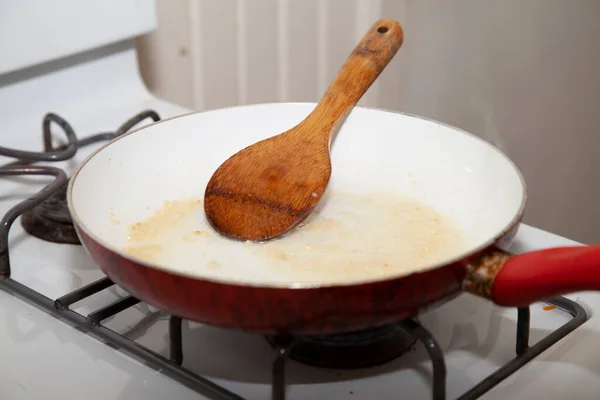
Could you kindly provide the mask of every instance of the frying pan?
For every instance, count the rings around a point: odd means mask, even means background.
[[[504,252],[519,228],[526,202],[526,187],[521,174],[509,158],[488,143],[462,130],[420,117],[376,109],[356,107],[346,120],[331,145],[332,177],[327,192],[353,194],[378,201],[406,195],[454,221],[466,243],[432,262],[374,273],[363,265],[364,273],[343,274],[346,267],[335,264],[341,255],[321,257],[315,265],[292,264],[294,260],[283,258],[274,263],[259,250],[270,243],[244,243],[221,237],[209,227],[200,205],[208,179],[225,158],[245,147],[296,125],[316,106],[311,103],[281,103],[242,106],[190,114],[159,122],[118,137],[91,155],[76,171],[68,184],[68,205],[78,234],[87,252],[109,278],[141,300],[180,317],[220,327],[270,333],[317,334],[352,331],[405,319],[467,291],[479,295],[503,306],[522,306],[569,292],[600,289],[600,248],[588,246],[551,249],[514,256]],[[142,234],[159,237],[162,229],[167,233],[149,249],[151,255],[130,251],[131,234],[139,221],[155,221]],[[343,250],[345,237],[335,231],[320,236]],[[320,212],[336,213],[336,201],[325,197]],[[346,261],[362,257],[371,249],[363,247],[354,254],[343,251]],[[383,218],[378,234],[383,238],[390,225]],[[303,227],[283,238],[293,244]],[[163,210],[165,205],[179,204],[171,214]],[[367,235],[363,242],[376,246]],[[303,251],[298,250],[296,257],[302,259]]]

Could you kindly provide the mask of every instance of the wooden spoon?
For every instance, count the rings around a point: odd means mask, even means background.
[[[325,192],[331,175],[330,138],[348,114],[397,52],[403,41],[403,29],[397,21],[390,19],[381,19],[372,26],[350,55],[316,107],[304,120],[290,130],[256,143],[240,151],[224,162],[215,172],[206,186],[204,205],[206,215],[213,228],[226,236],[240,240],[262,241],[274,238],[286,233],[309,215]]]

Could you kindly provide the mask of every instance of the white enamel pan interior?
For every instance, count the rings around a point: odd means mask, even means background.
[[[287,130],[302,120],[316,104],[283,103],[243,106],[186,115],[154,124],[117,138],[90,156],[71,178],[68,197],[71,213],[78,226],[105,247],[141,264],[196,278],[244,284],[289,287],[349,284],[397,277],[431,268],[467,255],[495,241],[520,219],[525,205],[525,187],[521,174],[512,162],[496,148],[475,136],[438,122],[399,113],[356,107],[332,142],[332,176],[326,195],[306,224],[283,238],[264,243],[243,243],[224,238],[214,231],[204,217],[202,201],[206,184],[214,171],[226,158],[252,143]]]

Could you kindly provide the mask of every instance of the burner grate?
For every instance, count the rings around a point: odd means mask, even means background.
[[[92,336],[111,347],[119,349],[203,395],[215,400],[243,400],[243,398],[182,367],[183,359],[182,319],[171,315],[169,323],[170,360],[102,325],[103,321],[139,303],[138,299],[130,296],[99,309],[85,316],[71,309],[70,305],[116,285],[107,277],[53,300],[10,278],[11,269],[8,245],[9,230],[15,220],[57,196],[67,183],[67,177],[64,171],[51,167],[30,166],[37,161],[59,161],[73,157],[78,148],[94,143],[113,139],[148,118],[158,122],[159,116],[155,111],[144,111],[129,120],[113,133],[101,133],[78,141],[70,125],[62,118],[54,114],[48,114],[44,119],[43,128],[45,151],[39,153],[22,151],[0,147],[0,154],[20,160],[0,168],[0,176],[19,175],[43,175],[54,176],[55,180],[35,195],[13,207],[5,214],[0,223],[0,289],[12,294],[65,322]],[[478,398],[584,323],[588,319],[585,310],[578,304],[562,296],[547,302],[573,318],[532,346],[529,345],[530,308],[519,308],[516,335],[516,356],[510,361],[461,396],[456,400],[473,400]],[[407,320],[369,334],[384,337],[391,332],[385,329],[402,329],[404,338],[411,344],[418,342],[425,348],[431,360],[433,367],[432,398],[438,400],[446,400],[446,367],[444,355],[432,334],[416,321]],[[285,367],[287,360],[294,357],[294,350],[314,341],[315,338],[287,336],[268,336],[275,349],[275,357],[272,367],[272,381],[271,400],[282,400],[286,399]],[[56,148],[51,146],[50,125],[53,122],[60,126],[67,137],[67,145]],[[325,341],[339,341],[340,337],[328,337]],[[307,354],[301,353],[296,358],[300,359]]]
[[[170,360],[155,352],[103,326],[102,321],[138,303],[137,299],[130,296],[85,316],[71,310],[69,306],[87,297],[115,285],[109,278],[104,278],[66,295],[54,301],[11,279],[0,281],[1,288],[33,304],[52,315],[73,325],[83,332],[89,334],[111,347],[125,352],[149,366],[164,373],[195,391],[214,400],[244,400],[243,398],[182,367],[183,359],[182,319],[172,315],[169,322]],[[566,298],[560,297],[547,302],[573,317],[569,321],[532,346],[528,345],[530,315],[529,308],[518,308],[516,357],[487,377],[456,400],[476,400],[505,379],[580,326],[587,320],[586,312],[580,305]],[[443,353],[432,334],[426,329],[415,321],[409,320],[400,323],[427,351],[433,366],[432,400],[446,400],[446,366]],[[297,343],[293,336],[279,336],[273,339],[277,346],[272,369],[272,391],[271,400],[286,400],[285,372],[285,365],[293,348]]]
[[[412,348],[416,341],[415,337],[400,323],[395,323],[360,331],[333,335],[303,336],[294,337],[294,345],[289,351],[291,359],[310,365],[328,369],[354,369],[374,367],[391,361],[399,357]],[[268,342],[276,348],[281,347],[281,338],[274,336],[267,336]]]
[[[71,125],[61,117],[53,113],[49,113],[43,118],[42,130],[44,151],[40,152],[21,151],[0,146],[0,155],[19,159],[0,168],[1,176],[14,175],[54,175],[57,180],[33,198],[31,202],[18,204],[12,211],[16,216],[22,215],[21,222],[25,230],[30,234],[40,239],[51,242],[77,245],[81,244],[74,228],[68,209],[66,198],[66,193],[68,182],[63,171],[58,172],[50,167],[29,167],[32,163],[40,161],[62,161],[72,158],[80,148],[96,143],[111,140],[128,131],[144,120],[150,119],[155,122],[161,119],[155,111],[147,110],[136,115],[125,122],[114,132],[96,134],[78,141]],[[52,144],[52,134],[51,129],[52,123],[58,125],[67,139],[67,144],[55,148]],[[14,220],[13,218],[4,228],[8,229]],[[6,233],[2,230],[0,234]],[[0,252],[5,249],[0,248]]]

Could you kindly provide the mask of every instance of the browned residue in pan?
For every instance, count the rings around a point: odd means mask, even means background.
[[[240,243],[221,236],[211,228],[205,220],[200,202],[193,200],[169,201],[146,219],[129,226],[126,252],[154,263],[160,264],[177,272],[207,274],[237,280],[296,282],[344,282],[383,277],[404,272],[415,272],[425,265],[443,261],[467,249],[469,245],[458,226],[446,215],[440,213],[427,204],[395,193],[354,193],[330,191],[322,209],[318,209],[293,232],[283,238],[263,243],[248,242]]]
[[[164,244],[164,240],[160,237],[165,231],[178,225],[191,213],[201,207],[202,203],[200,200],[190,200],[186,201],[165,201],[162,207],[155,211],[150,217],[143,221],[135,223],[127,227],[127,241],[130,244],[123,249],[126,253],[142,259],[149,262],[157,262],[160,255],[165,249]],[[210,236],[210,233],[198,230],[191,230],[189,233],[182,236],[182,241],[193,242],[200,238]]]

